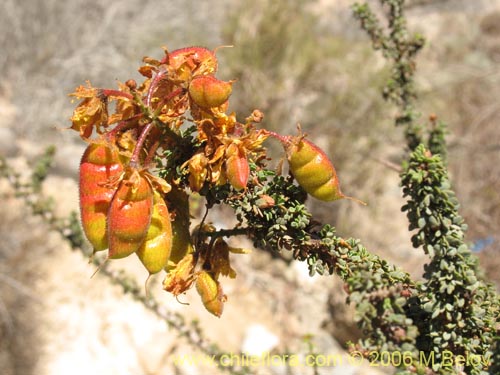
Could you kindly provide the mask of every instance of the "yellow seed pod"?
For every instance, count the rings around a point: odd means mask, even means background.
[[[142,263],[151,275],[160,272],[166,265],[171,253],[172,245],[172,230],[170,216],[169,212],[164,200],[158,192],[154,193],[154,203],[151,221],[145,240],[136,253]]]
[[[199,294],[206,309],[215,316],[220,317],[223,311],[224,303],[226,300],[226,296],[223,294],[222,289],[218,281],[214,280],[214,279],[208,272],[204,271],[200,271],[196,280],[196,289]]]
[[[301,135],[297,137],[281,137],[288,157],[290,170],[298,183],[307,193],[317,199],[324,201],[332,201],[340,199],[349,199],[365,205],[365,203],[355,198],[347,196],[341,192],[338,178],[333,164],[323,150],[313,143]]]

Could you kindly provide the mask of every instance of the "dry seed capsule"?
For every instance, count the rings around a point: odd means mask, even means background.
[[[188,290],[191,286],[194,280],[194,269],[196,264],[196,260],[193,254],[188,254],[180,260],[167,274],[163,282],[163,289],[171,293],[175,296],[183,293]]]
[[[108,258],[113,259],[124,258],[138,250],[145,239],[151,222],[152,211],[153,207],[153,190],[148,180],[138,172],[134,170],[130,178],[122,180],[111,202],[108,212],[108,230],[109,252]]]
[[[214,52],[203,47],[198,47],[187,47],[175,50],[168,54],[168,65],[176,70],[180,69],[191,75],[194,70],[201,71],[197,73],[208,74],[214,73],[217,69],[218,62]]]
[[[106,230],[106,220],[109,207],[116,189],[115,187],[111,187],[110,183],[118,178],[123,171],[123,166],[120,160],[118,152],[115,149],[102,144],[90,144],[85,151],[80,163],[79,180],[80,207],[82,226],[85,234],[95,251],[104,250],[108,248],[108,240]]]
[[[158,192],[154,192],[154,203],[151,221],[145,240],[137,251],[136,254],[150,274],[155,274],[162,270],[166,265],[171,253],[172,245],[172,230],[170,216],[169,212],[164,200]]]

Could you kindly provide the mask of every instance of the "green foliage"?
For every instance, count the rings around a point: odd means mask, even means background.
[[[413,247],[423,246],[426,253],[432,256],[451,246],[458,247],[463,243],[465,231],[467,227],[463,219],[457,212],[458,203],[447,176],[446,169],[439,155],[434,155],[421,144],[411,155],[407,168],[401,176],[404,196],[410,197],[407,204],[401,209],[407,212],[410,223],[409,230],[419,230],[412,238]]]
[[[500,328],[497,328],[496,333],[494,340],[495,340],[494,343],[492,351],[493,353],[491,359],[493,364],[491,366],[489,370],[490,374],[496,374],[500,373]]]
[[[418,284],[420,304],[426,316],[417,321],[420,330],[419,350],[436,353],[435,358],[440,362],[443,351],[450,351],[457,355],[476,355],[486,358],[493,342],[493,334],[498,313],[498,306],[494,289],[481,280],[476,258],[472,255],[464,241],[466,226],[463,219],[457,212],[458,202],[451,188],[446,169],[439,155],[433,155],[421,144],[411,155],[407,168],[401,176],[404,195],[409,198],[407,203],[402,209],[407,212],[411,230],[417,230],[412,239],[414,247],[423,247],[424,251],[431,256],[431,261],[427,264],[424,275],[425,281]],[[467,373],[478,374],[483,370],[482,366],[468,365],[466,369]],[[433,370],[441,370],[438,361]]]
[[[360,20],[361,27],[369,34],[374,50],[381,50],[385,59],[392,63],[391,76],[387,82],[383,91],[384,98],[388,99],[400,108],[400,112],[396,118],[396,124],[406,126],[405,131],[408,147],[412,150],[422,142],[422,127],[414,123],[419,115],[414,106],[413,102],[416,96],[416,91],[413,77],[416,67],[416,55],[424,45],[424,37],[419,34],[412,35],[408,32],[403,10],[404,0],[380,0],[381,4],[388,6],[387,19],[388,32],[381,26],[379,21],[367,3],[353,5],[354,16]]]
[[[39,191],[41,187],[41,183],[44,181],[48,174],[53,161],[53,158],[55,154],[56,150],[55,146],[48,146],[43,155],[39,158],[35,166],[31,177],[33,189],[36,191]]]
[[[370,36],[375,49],[381,49],[385,58],[393,64],[392,75],[384,91],[384,97],[394,103],[402,112],[396,119],[396,124],[405,126],[407,146],[410,151],[401,179],[404,195],[409,200],[401,209],[407,212],[410,231],[417,231],[412,237],[413,247],[422,247],[431,260],[425,267],[424,280],[416,284],[417,291],[408,306],[408,317],[412,319],[418,329],[416,348],[420,353],[432,354],[434,360],[429,366],[438,374],[460,373],[461,368],[454,363],[444,362],[445,352],[458,356],[472,355],[485,360],[491,359],[494,346],[494,333],[498,324],[499,302],[493,287],[482,281],[476,258],[472,255],[464,239],[466,224],[458,212],[458,202],[449,180],[446,165],[447,148],[445,140],[446,127],[443,122],[437,122],[434,115],[430,118],[427,139],[424,145],[425,127],[415,122],[417,115],[414,109],[416,94],[413,83],[416,54],[423,44],[423,39],[418,35],[410,38],[405,26],[406,22],[403,13],[404,0],[381,0],[381,5],[388,5],[388,35],[379,25],[379,21],[367,4],[354,6],[354,11],[363,28]],[[469,361],[461,367],[469,374],[484,374],[488,369],[489,363]]]
[[[291,250],[298,254],[302,248],[302,244],[310,238],[306,230],[310,225],[311,215],[304,205],[306,194],[300,187],[292,184],[284,176],[278,176],[273,172],[266,169],[257,173],[258,182],[249,186],[244,195],[239,199],[229,199],[227,203],[234,208],[237,219],[241,222],[245,221],[249,228],[255,247],[266,248],[276,251],[283,249]],[[272,203],[268,205],[263,200],[263,196],[270,197]]]
[[[430,128],[427,142],[427,146],[431,154],[440,156],[442,162],[446,165],[447,157],[447,146],[445,137],[447,133],[447,128],[445,123],[441,121],[437,121],[432,115],[430,120],[431,128]]]
[[[356,239],[343,239],[335,234],[335,228],[329,225],[319,227],[319,223],[313,221],[311,215],[303,204],[305,195],[301,188],[291,184],[291,180],[267,170],[258,173],[258,182],[249,186],[245,192],[237,199],[228,199],[226,203],[233,207],[239,221],[246,223],[246,234],[254,240],[255,246],[276,251],[288,250],[292,252],[295,259],[307,262],[311,274],[336,274],[345,282],[349,297],[348,301],[356,305],[357,313],[355,318],[366,337],[360,344],[364,350],[396,350],[413,351],[417,334],[417,330],[411,319],[407,319],[405,307],[413,289],[413,283],[408,274],[370,252]],[[258,202],[264,196],[271,197],[275,204],[265,207],[260,206]]]

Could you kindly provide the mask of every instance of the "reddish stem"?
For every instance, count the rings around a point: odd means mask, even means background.
[[[162,107],[169,101],[180,94],[184,93],[186,89],[182,88],[178,88],[169,94],[165,97],[159,102],[156,110],[155,115],[158,115],[161,110]]]
[[[153,120],[145,126],[140,135],[135,146],[134,150],[129,163],[132,168],[137,168],[139,164],[139,160],[140,152],[143,146],[148,134],[152,128],[154,124]]]
[[[142,113],[133,116],[129,118],[118,123],[113,129],[106,133],[106,138],[110,139],[116,136],[117,133],[127,128],[131,123],[132,122],[139,119],[144,115]]]
[[[149,150],[145,160],[144,165],[147,166],[151,164],[154,156],[160,144],[160,140],[156,140]]]
[[[133,168],[137,168],[139,164],[139,159],[141,150],[149,133],[154,126],[155,120],[153,120],[146,125],[145,125],[138,139],[133,152],[132,156],[130,160],[130,166]],[[145,101],[145,105],[149,110],[151,107],[151,103],[153,95],[157,88],[160,82],[163,77],[167,72],[166,70],[162,69],[153,77],[147,92]],[[176,96],[183,92],[184,89],[180,88],[175,90],[165,97],[160,103],[161,104],[160,108],[167,102]],[[148,163],[152,158],[152,153],[150,152],[147,157]],[[153,147],[155,152],[157,147]]]
[[[264,133],[277,139],[285,145],[290,143],[291,136],[284,136],[277,133],[276,132],[264,129],[263,130]]]
[[[111,96],[116,97],[120,97],[125,98],[129,100],[133,100],[133,96],[131,94],[117,90],[111,89],[98,89],[100,90],[99,93],[103,96],[107,97]]]
[[[130,161],[130,165],[133,167],[137,167],[139,161],[139,157],[140,151],[146,139],[154,124],[154,121],[152,121],[146,125],[143,130],[138,140],[134,149],[133,154]],[[162,103],[165,103],[184,91],[184,89],[180,88],[175,90],[163,99]]]
[[[157,87],[163,76],[167,71],[162,69],[154,76],[151,82],[146,96],[146,100],[145,104],[149,107],[150,106],[153,94]]]

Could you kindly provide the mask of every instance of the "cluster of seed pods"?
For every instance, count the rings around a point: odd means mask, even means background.
[[[190,192],[206,192],[215,186],[228,184],[236,197],[247,189],[251,175],[250,160],[255,168],[262,168],[267,157],[263,143],[269,136],[278,139],[284,146],[291,173],[307,193],[320,200],[331,201],[347,197],[340,190],[335,169],[325,153],[302,135],[285,136],[257,127],[263,116],[257,109],[241,124],[234,113],[227,113],[233,81],[222,81],[215,77],[218,65],[215,52],[202,47],[188,47],[168,52],[159,60],[146,57],[139,71],[146,79],[140,85],[131,79],[120,85],[118,90],[94,88],[88,83],[86,87],[81,86],[71,95],[82,100],[73,113],[71,126],[89,144],[81,160],[80,171],[80,205],[82,225],[86,236],[96,252],[108,249],[107,259],[120,259],[136,254],[151,276],[164,270],[168,273],[163,284],[165,290],[176,296],[195,286],[207,310],[217,316],[221,316],[226,299],[219,280],[219,275],[235,277],[229,263],[229,252],[236,252],[220,239],[196,238],[190,230],[190,217],[188,199]],[[161,178],[152,171],[156,160],[161,160],[169,152],[176,163]],[[194,125],[195,131],[186,134],[185,120]],[[111,107],[115,113],[108,113]]]
[[[80,169],[80,206],[82,227],[87,238],[93,247],[95,252],[108,249],[108,259],[120,259],[136,253],[143,264],[150,274],[157,273],[166,267],[172,246],[172,231],[168,209],[160,193],[154,190],[153,185],[146,172],[132,169],[127,170],[122,157],[114,146],[103,143],[92,143],[87,148],[81,160]]]
[[[120,85],[118,90],[94,88],[88,82],[87,87],[81,86],[71,95],[82,100],[73,113],[71,126],[89,144],[81,160],[80,169],[80,206],[82,227],[95,252],[108,250],[107,259],[120,259],[136,254],[151,276],[165,269],[170,278],[164,288],[176,295],[184,292],[194,284],[207,310],[219,317],[222,312],[225,298],[218,280],[219,271],[196,266],[199,255],[194,256],[195,249],[190,229],[190,218],[186,190],[199,191],[205,186],[229,183],[236,191],[246,188],[249,176],[248,154],[258,150],[265,137],[253,127],[251,119],[244,124],[237,123],[235,114],[226,114],[233,81],[221,81],[214,76],[219,65],[214,52],[202,47],[189,47],[167,52],[162,60],[144,58],[145,65],[138,70],[146,79],[141,85],[132,80]],[[166,180],[155,175],[150,171],[159,150],[166,151],[182,138],[182,126],[188,112],[198,129],[198,147],[187,151],[193,152],[180,168],[180,173]],[[113,114],[108,113],[109,101],[116,101]]]

